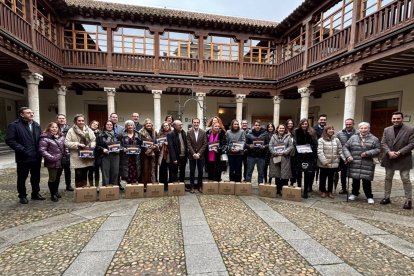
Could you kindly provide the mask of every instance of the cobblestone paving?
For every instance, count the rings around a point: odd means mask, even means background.
[[[350,228],[336,220],[329,217],[314,208],[308,208],[297,205],[266,199],[261,199],[276,211],[283,215],[312,237],[355,269],[365,275],[407,275],[410,271],[414,271],[414,263],[412,259],[370,238],[355,230]]]
[[[4,251],[0,256],[0,275],[60,275],[66,270],[83,248],[90,239],[96,232],[107,217],[100,217],[95,219],[80,223],[66,228],[53,233],[38,237],[12,246]]]
[[[398,224],[389,223],[366,219],[360,219],[378,228],[396,236],[402,239],[414,244],[414,227],[398,225]]]
[[[165,197],[163,198],[152,198],[140,204],[133,220],[120,246],[113,259],[107,272],[107,275],[186,275],[185,257],[180,218],[179,205],[177,197]]]
[[[231,196],[208,196],[202,195],[198,197],[212,232],[222,256],[227,269],[230,275],[318,275],[318,272],[263,221],[257,216],[241,201],[237,197]]]

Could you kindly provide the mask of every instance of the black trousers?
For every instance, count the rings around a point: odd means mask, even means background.
[[[36,161],[32,162],[17,162],[17,185],[18,197],[20,198],[24,198],[27,196],[25,183],[30,171],[30,181],[32,189],[32,195],[36,195],[39,193],[40,189],[40,177],[41,161]]]
[[[180,156],[178,161],[177,164],[171,163],[170,166],[170,176],[171,182],[175,182],[179,181],[180,182],[184,182],[185,178],[185,170],[186,166],[187,158],[186,156]]]
[[[289,179],[285,179],[277,178],[275,180],[277,188],[277,193],[280,194],[281,194],[281,192],[283,188],[283,186],[287,186],[289,181]]]
[[[333,192],[333,189],[334,175],[337,170],[336,168],[320,168],[320,177],[319,181],[320,185],[320,191],[324,193],[328,192],[331,193]],[[326,190],[326,181],[328,181],[328,187]]]
[[[297,171],[296,177],[297,179],[298,187],[301,187],[302,181],[302,172],[304,175],[304,193],[307,194],[311,189],[313,182],[314,171],[307,172]]]
[[[193,159],[189,160],[190,172],[190,184],[191,188],[202,188],[203,175],[204,169],[204,159],[202,158],[200,159]],[[197,186],[195,186],[195,170],[197,166],[197,174],[198,172],[197,181]]]
[[[91,166],[89,167],[79,168],[75,168],[75,186],[78,187],[82,187],[87,186],[88,171],[94,168]]]
[[[347,189],[347,183],[348,169],[348,165],[345,165],[341,158],[340,162],[341,174],[341,186],[343,191],[346,191]]]
[[[371,181],[369,180],[362,179],[363,190],[367,198],[373,198],[371,183]],[[353,179],[352,186],[352,194],[356,196],[360,195],[359,194],[360,186],[361,179]]]
[[[216,163],[216,161],[207,161],[207,165],[208,179],[214,181],[221,181],[221,171]]]
[[[242,165],[244,160],[243,159],[243,155],[228,155],[229,173],[229,180],[232,181],[237,182],[241,182],[242,175]]]
[[[247,176],[247,153],[244,153],[243,156],[243,179],[246,180]]]
[[[71,172],[70,163],[67,163],[69,164],[63,166],[64,176],[65,174],[65,180],[66,186],[71,186]]]
[[[100,167],[99,165],[96,165],[89,167],[88,172],[88,177],[89,185],[92,186],[93,186],[94,181],[93,181],[95,178],[95,186],[99,186],[100,174],[99,176]],[[118,183],[114,183],[112,184],[116,184]]]

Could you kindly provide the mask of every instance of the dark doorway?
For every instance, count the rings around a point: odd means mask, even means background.
[[[218,114],[224,125],[227,130],[228,128],[229,130],[231,121],[236,118],[236,107],[230,107],[220,106],[218,110]]]
[[[107,105],[89,104],[88,107],[88,117],[89,121],[88,124],[93,120],[95,120],[99,122],[100,126],[100,128],[102,128],[104,124],[108,119],[108,116]]]
[[[371,133],[379,139],[381,140],[384,128],[391,125],[391,121],[392,113],[398,110],[399,99],[397,98],[390,99],[371,102],[371,123],[370,121],[371,127]]]

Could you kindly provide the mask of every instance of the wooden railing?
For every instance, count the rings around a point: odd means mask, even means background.
[[[12,11],[0,1],[0,27],[8,32],[25,43],[31,45],[31,27],[29,23],[25,20]]]
[[[160,57],[159,60],[159,69],[160,73],[169,73],[178,74],[176,73],[183,74],[196,75],[198,74],[199,64],[199,60],[197,59],[186,58],[176,57]]]
[[[413,23],[414,15],[414,0],[399,0],[389,4],[385,6],[381,9],[374,13],[356,22],[357,38],[357,44],[359,44],[367,42],[403,26]]]
[[[64,66],[74,68],[102,69],[107,69],[106,63],[107,53],[103,52],[76,50],[69,50],[63,49],[63,62]]]
[[[309,48],[308,53],[308,61],[309,65],[317,63],[322,61],[325,59],[342,52],[346,51],[350,41],[351,31],[351,26],[345,29],[322,41],[316,44]]]
[[[277,65],[271,64],[266,64],[248,63],[244,63],[243,66],[243,75],[244,79],[262,79],[273,80],[277,79]]]
[[[206,76],[210,76],[231,77],[236,77],[236,79],[239,75],[239,73],[240,63],[237,61],[223,61],[209,60],[205,60],[203,61],[204,65],[204,75]]]
[[[61,56],[62,58],[60,47],[59,47],[53,43],[48,39],[47,38],[37,31],[35,31],[36,43],[38,52],[42,54],[49,59],[59,64],[61,63]]]
[[[299,71],[303,69],[303,52],[285,61],[280,64],[278,70],[279,78],[282,78]]]
[[[112,61],[114,70],[130,71],[139,72],[153,72],[154,68],[154,57],[152,56],[140,55],[134,54],[114,53]]]

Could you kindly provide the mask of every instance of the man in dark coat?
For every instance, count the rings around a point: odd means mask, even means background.
[[[67,192],[68,191],[74,191],[73,187],[71,185],[71,178],[70,159],[67,160],[70,160],[64,164],[62,164],[64,171],[66,187]],[[60,129],[63,136],[66,137],[66,135],[70,127],[66,122],[66,116],[63,114],[58,114],[56,117],[56,122],[58,125]],[[68,159],[70,154],[70,153],[69,152],[67,153]]]
[[[135,125],[135,130],[138,131],[143,127],[143,125],[139,123],[139,113],[135,112],[134,111],[131,115],[131,119],[134,123]]]
[[[19,110],[19,119],[9,124],[6,134],[6,144],[12,148],[15,152],[15,158],[17,166],[17,185],[18,195],[21,204],[26,204],[28,203],[25,183],[30,171],[30,182],[32,187],[31,200],[46,200],[40,193],[40,179],[41,157],[39,150],[39,141],[41,133],[41,129],[39,124],[33,120],[34,112],[27,107],[21,107]]]
[[[200,128],[200,120],[197,118],[192,118],[192,128],[188,131],[187,135],[188,155],[189,162],[190,166],[190,180],[191,192],[194,192],[194,188],[195,172],[195,168],[197,167],[198,174],[197,181],[197,187],[198,191],[202,192],[202,183],[204,163],[205,158],[204,157],[204,153],[207,146],[206,132]]]
[[[264,172],[266,151],[268,150],[268,146],[270,139],[265,129],[261,127],[261,121],[257,119],[254,123],[254,127],[250,130],[246,136],[247,159],[247,170],[246,181],[251,182],[254,167],[257,163],[258,179],[258,184],[263,183],[264,179]]]
[[[187,143],[186,134],[182,127],[183,123],[179,120],[175,120],[173,123],[174,130],[167,135],[167,139],[170,159],[171,166],[170,167],[171,171],[170,172],[171,178],[174,182],[178,180],[181,182],[184,182],[185,174],[185,170],[187,159]],[[179,178],[178,176],[179,171]]]
[[[327,115],[325,114],[321,114],[320,116],[319,114],[318,124],[313,127],[316,133],[317,139],[317,140],[322,137],[322,135],[324,128],[327,124]],[[312,183],[310,187],[308,192],[311,192],[312,190],[312,185],[314,181],[315,177],[319,175],[319,169],[316,165],[316,169],[313,171],[312,178]],[[319,190],[322,194],[323,188],[320,182],[319,185]]]
[[[383,204],[391,204],[390,197],[392,186],[392,182],[395,170],[399,170],[405,193],[406,199],[403,209],[412,209],[412,185],[410,179],[410,170],[412,167],[412,151],[414,148],[414,128],[408,126],[403,123],[403,113],[397,111],[392,114],[391,120],[393,125],[384,129],[381,145],[383,157],[382,159],[381,166],[385,167],[386,172],[384,197],[380,203]]]

